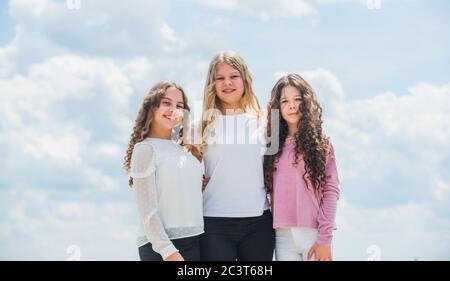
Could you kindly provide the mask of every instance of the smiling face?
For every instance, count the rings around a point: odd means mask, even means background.
[[[301,98],[300,93],[298,89],[292,86],[287,86],[283,88],[280,99],[280,109],[282,117],[288,124],[297,126],[301,116],[300,110]]]
[[[236,109],[240,108],[240,102],[244,93],[244,85],[242,77],[239,71],[230,65],[226,63],[221,63],[217,65],[215,76],[215,89],[217,96],[220,100],[222,109]]]
[[[174,128],[181,123],[183,116],[183,110],[185,107],[185,105],[182,92],[174,87],[169,87],[166,91],[163,98],[161,99],[159,107],[155,110],[154,115],[154,120],[152,126],[158,127],[160,129],[166,130],[170,130]]]

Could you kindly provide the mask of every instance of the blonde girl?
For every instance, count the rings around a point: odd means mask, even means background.
[[[261,108],[252,86],[252,77],[245,62],[241,56],[235,52],[226,51],[218,54],[211,61],[205,85],[201,131],[205,171],[206,184],[203,194],[203,200],[205,231],[201,238],[201,259],[208,261],[245,261],[272,260],[274,247],[274,231],[272,227],[272,218],[264,186],[263,169],[263,150],[266,144],[262,142],[264,131],[260,125]]]

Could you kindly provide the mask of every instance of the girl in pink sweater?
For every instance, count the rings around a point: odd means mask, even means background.
[[[335,228],[335,219],[336,207],[340,192],[334,151],[330,138],[322,134],[322,109],[310,85],[299,74],[290,74],[280,78],[273,88],[270,101],[268,105],[268,118],[267,135],[278,134],[279,146],[278,152],[273,155],[266,155],[264,161],[265,185],[271,198],[274,226],[276,233],[276,243],[275,250],[276,260],[310,260],[325,261],[332,260],[332,251],[331,247],[332,233]],[[277,124],[271,124],[273,114],[280,114]]]

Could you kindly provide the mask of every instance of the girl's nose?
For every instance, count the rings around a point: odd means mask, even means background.
[[[224,85],[230,85],[231,83],[231,79],[225,78],[224,79]]]
[[[176,105],[172,105],[167,109],[172,113],[176,110]]]

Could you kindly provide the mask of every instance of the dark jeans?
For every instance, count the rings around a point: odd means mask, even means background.
[[[174,245],[179,251],[185,260],[186,261],[200,261],[200,248],[199,239],[200,235],[196,236],[171,240]],[[163,261],[162,256],[156,252],[152,248],[152,243],[148,243],[138,248],[141,261]]]
[[[255,217],[234,218],[224,217],[204,217],[205,232],[200,238],[201,261],[272,261],[275,244],[275,232],[273,228],[273,219],[270,211],[266,210],[261,216]]]

